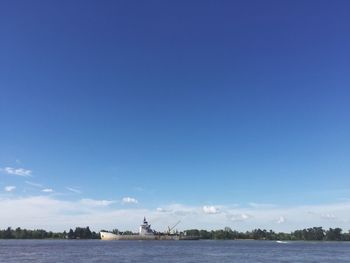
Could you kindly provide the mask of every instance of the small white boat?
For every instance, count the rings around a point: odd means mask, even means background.
[[[285,244],[287,244],[289,242],[278,240],[277,239],[276,243]]]

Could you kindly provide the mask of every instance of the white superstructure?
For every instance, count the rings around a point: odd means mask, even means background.
[[[140,225],[139,230],[139,235],[141,236],[145,236],[154,235],[154,231],[151,229],[151,225],[149,225],[145,217],[144,216],[143,224]]]

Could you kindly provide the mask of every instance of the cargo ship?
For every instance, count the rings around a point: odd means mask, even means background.
[[[143,221],[139,228],[139,232],[134,234],[117,234],[109,232],[103,231],[100,232],[101,241],[102,240],[197,240],[200,238],[192,236],[187,236],[186,233],[179,234],[177,233],[171,233],[171,230],[175,228],[176,225],[180,223],[180,221],[173,226],[172,228],[168,227],[168,231],[166,232],[157,232],[153,230],[152,230],[151,226],[147,221],[145,217]]]

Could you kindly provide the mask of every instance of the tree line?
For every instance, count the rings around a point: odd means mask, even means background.
[[[264,229],[255,229],[251,231],[241,232],[232,229],[226,226],[223,230],[214,230],[210,231],[193,229],[185,231],[186,235],[199,237],[201,239],[209,239],[226,240],[243,239],[266,240],[296,240],[319,241],[350,241],[350,231],[343,233],[343,230],[340,228],[330,228],[326,230],[321,227],[315,227],[298,230],[288,233],[279,232],[277,233],[272,230],[268,231]]]
[[[315,227],[298,230],[288,233],[279,232],[277,233],[272,230],[259,229],[255,229],[251,231],[241,232],[233,230],[229,227],[225,227],[224,229],[208,231],[206,230],[190,229],[178,234],[185,234],[188,236],[199,237],[199,239],[227,240],[242,239],[267,240],[297,240],[320,241],[350,241],[350,231],[345,232],[340,228],[330,228],[326,230],[321,227]],[[13,229],[9,226],[8,228],[0,231],[0,239],[100,239],[99,233],[91,231],[89,227],[76,227],[75,230],[71,229],[69,231],[59,232],[46,231],[42,229],[30,230],[19,228]],[[130,231],[120,232],[116,229],[111,232],[118,234],[128,234],[133,233]]]
[[[91,231],[89,227],[76,227],[75,230],[70,229],[68,232],[64,231],[65,232],[56,232],[48,231],[41,229],[32,230],[22,229],[19,227],[15,229],[9,228],[0,231],[0,239],[100,239],[99,233]]]

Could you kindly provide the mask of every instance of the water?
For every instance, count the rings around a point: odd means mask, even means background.
[[[326,262],[350,262],[350,242],[291,242],[283,244],[272,241],[124,241],[76,240],[0,240],[0,262],[41,262],[119,262],[123,263],[130,262],[164,262],[168,263],[177,262],[185,263],[186,262],[219,262],[221,263],[232,262],[315,262],[319,263]]]

